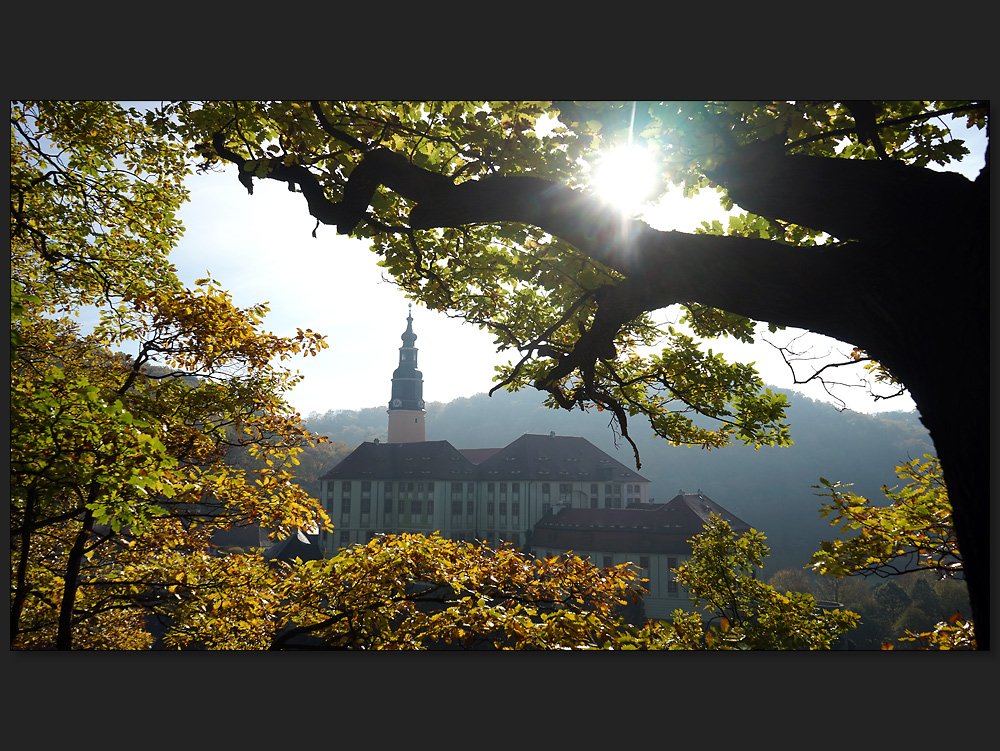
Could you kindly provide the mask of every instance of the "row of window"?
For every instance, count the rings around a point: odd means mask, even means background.
[[[399,498],[398,513],[404,514],[408,505],[410,513],[418,514],[426,510],[426,514],[434,514],[434,499],[422,499],[418,498],[408,500]],[[498,511],[498,516],[507,517],[509,507],[511,516],[516,517],[520,515],[521,502],[513,502],[509,504],[503,501],[496,503],[491,501],[486,503],[486,516],[493,516]],[[453,516],[461,516],[463,512],[463,505],[468,516],[475,516],[475,501],[451,501],[451,512]],[[341,499],[340,508],[342,514],[349,514],[352,506],[352,500],[349,496]],[[360,513],[365,514],[371,513],[371,498],[360,498]],[[385,497],[383,504],[383,510],[385,514],[392,514],[394,503],[392,497]]]
[[[398,482],[400,493],[424,492],[434,493],[436,483],[430,482]],[[467,495],[473,495],[475,491],[475,483],[453,482],[451,486],[452,496],[460,495],[464,488]],[[487,495],[493,495],[497,492],[495,486],[499,484],[499,495],[506,496],[509,483],[492,483],[487,483]],[[621,483],[610,483],[605,485],[605,496],[621,496],[623,488]],[[641,484],[625,484],[625,495],[629,497],[641,495]],[[559,483],[559,496],[571,495],[574,491],[572,483]],[[352,495],[352,481],[343,481],[341,484],[342,496]],[[362,497],[372,492],[372,481],[360,481]],[[392,494],[396,483],[392,481],[384,481],[383,486],[383,494]],[[551,483],[541,483],[541,495],[551,495]],[[511,495],[520,495],[520,483],[510,483]],[[590,496],[597,496],[599,487],[598,483],[591,483],[590,488]],[[332,482],[327,489],[328,498],[333,495]]]
[[[408,505],[410,513],[415,514],[425,513],[434,514],[434,499],[426,499],[416,498],[414,499],[399,499],[397,511],[401,515],[405,513]],[[343,515],[351,513],[352,500],[349,496],[341,499],[340,508]],[[361,498],[360,503],[360,511],[362,515],[371,513],[371,498]],[[385,514],[393,514],[394,504],[392,497],[386,497],[383,502],[383,510]],[[469,501],[469,515],[474,513],[474,503]]]

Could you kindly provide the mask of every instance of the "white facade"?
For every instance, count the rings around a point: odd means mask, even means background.
[[[326,553],[367,541],[379,533],[414,532],[436,532],[453,539],[480,540],[495,546],[507,541],[520,548],[528,544],[533,527],[552,507],[615,509],[649,501],[649,481],[613,459],[580,437],[526,435],[502,449],[488,451],[489,457],[477,465],[445,441],[399,444],[366,443],[321,478],[321,498],[337,530],[320,538]]]

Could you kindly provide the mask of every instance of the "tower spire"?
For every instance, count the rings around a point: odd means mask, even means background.
[[[403,344],[399,349],[399,359],[398,366],[392,375],[392,389],[388,412],[389,416],[388,439],[390,443],[424,442],[425,438],[423,387],[422,373],[417,369],[417,349],[414,345],[417,337],[413,331],[412,304],[408,307],[407,326],[401,337]]]

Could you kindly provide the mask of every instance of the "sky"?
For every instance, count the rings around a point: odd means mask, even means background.
[[[305,378],[288,394],[288,401],[303,417],[332,410],[350,410],[387,405],[410,302],[395,285],[386,280],[366,242],[338,235],[335,228],[321,225],[312,238],[315,223],[302,196],[273,181],[255,181],[254,195],[248,195],[232,169],[188,177],[191,200],[179,212],[186,233],[171,257],[182,282],[191,287],[209,272],[242,308],[266,301],[271,309],[263,326],[278,335],[290,336],[307,327],[326,335],[329,347],[316,356],[289,361]],[[412,311],[419,367],[424,377],[424,400],[445,402],[486,392],[493,386],[494,366],[508,362],[512,354],[498,353],[489,332],[414,304]],[[739,362],[755,362],[765,383],[828,402],[834,400],[817,385],[794,386],[789,369],[776,349],[762,343],[750,346],[725,338],[705,345]],[[725,217],[714,192],[703,192],[692,200],[670,194],[654,209],[647,209],[643,218],[657,229],[691,231],[702,221]],[[840,388],[835,393],[854,411],[872,413],[884,410],[911,410],[915,406],[908,396],[875,401],[861,388]],[[794,329],[765,337],[776,344],[786,344],[796,337],[796,347],[809,348],[810,356],[850,351],[850,345]],[[985,136],[971,131],[968,143],[973,152],[960,167],[973,179],[982,167]],[[653,313],[656,323],[674,322],[678,314],[674,308]],[[852,373],[837,372],[838,380],[857,380],[863,372],[858,366]]]

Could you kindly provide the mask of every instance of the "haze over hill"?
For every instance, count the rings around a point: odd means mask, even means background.
[[[681,491],[701,491],[766,535],[771,551],[767,571],[804,566],[821,541],[833,538],[835,530],[818,513],[824,499],[815,495],[819,477],[854,483],[854,491],[880,502],[885,499],[879,488],[901,484],[892,471],[897,464],[935,450],[915,411],[868,415],[838,411],[835,407],[785,390],[791,406],[787,413],[794,443],[791,447],[754,449],[741,445],[712,450],[672,446],[654,435],[646,423],[635,421],[629,429],[639,448],[642,465],[639,471],[652,482],[652,497],[664,503]],[[544,407],[538,394],[498,392],[491,398],[485,394],[427,405],[427,440],[447,440],[458,448],[502,447],[525,433],[580,435],[629,466],[635,466],[631,447],[624,441],[617,448],[606,417],[601,413],[568,412]],[[306,421],[310,430],[352,447],[375,438],[385,441],[387,425],[385,406],[364,409],[310,414]]]

